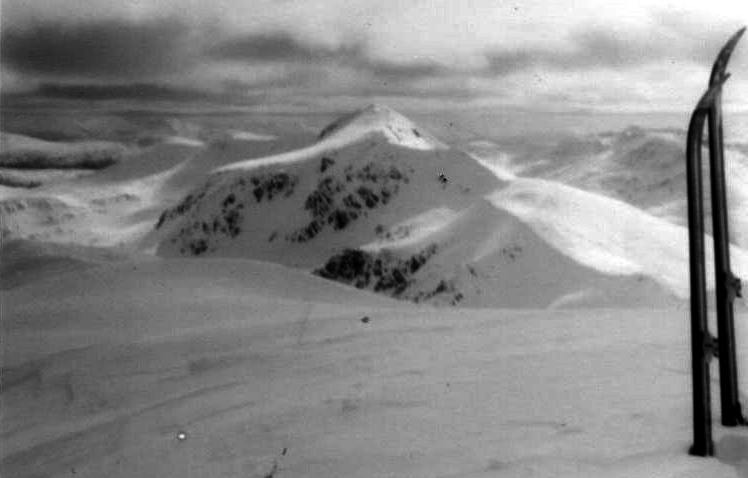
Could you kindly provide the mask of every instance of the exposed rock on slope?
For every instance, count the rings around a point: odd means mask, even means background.
[[[313,271],[319,276],[352,285],[360,289],[371,289],[375,292],[385,292],[397,297],[403,294],[408,287],[413,284],[413,276],[437,251],[437,245],[433,244],[422,251],[413,255],[406,259],[400,259],[388,250],[375,253],[352,249],[347,249],[329,259],[323,268]]]

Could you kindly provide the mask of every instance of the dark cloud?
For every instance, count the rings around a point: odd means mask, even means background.
[[[624,32],[601,29],[582,30],[573,36],[572,40],[577,46],[575,51],[562,60],[561,66],[565,64],[572,68],[581,68],[592,67],[621,68],[634,67],[657,61],[675,58],[678,52],[668,48],[668,44],[672,42],[666,39],[655,30],[644,33],[640,32]]]
[[[374,57],[365,41],[355,41],[332,46],[303,40],[286,31],[228,36],[219,28],[210,31],[172,19],[162,18],[146,22],[136,22],[125,20],[103,20],[83,22],[60,22],[38,21],[23,28],[5,23],[0,41],[0,57],[3,67],[32,84],[43,84],[36,92],[39,96],[72,99],[152,98],[193,99],[193,91],[179,92],[156,84],[180,82],[179,73],[194,73],[201,64],[220,75],[221,68],[216,62],[238,62],[249,66],[274,64],[282,69],[284,76],[270,80],[245,81],[239,78],[232,83],[217,76],[215,87],[224,88],[227,94],[252,94],[281,89],[305,91],[325,90],[331,85],[344,86],[346,75],[350,74],[352,83],[361,86],[361,78],[371,78],[371,83],[407,91],[410,84],[423,79],[442,77],[451,74],[448,68],[420,57],[401,63]],[[336,70],[343,72],[330,78],[330,73]]]
[[[373,60],[365,58],[359,58],[357,61],[357,66],[367,71],[377,78],[395,81],[400,80],[410,80],[428,77],[444,76],[450,73],[448,69],[444,66],[436,63],[423,61],[415,61],[411,63],[401,63],[387,62],[379,60]]]
[[[4,65],[23,73],[40,76],[86,78],[125,78],[152,77],[181,70],[189,63],[186,43],[190,28],[177,21],[166,19],[142,23],[132,23],[124,21],[106,20],[83,23],[43,23],[23,29],[4,28],[0,42],[0,57]]]
[[[269,78],[252,81],[248,81],[233,79],[221,81],[220,84],[223,90],[233,94],[242,95],[253,94],[259,92],[273,90],[291,89],[298,90],[309,87],[328,83],[328,73],[322,69],[306,68],[294,68],[282,75],[276,78]]]
[[[682,59],[683,53],[680,49],[673,49],[671,40],[655,31],[647,32],[646,36],[641,32],[623,32],[604,29],[587,29],[578,31],[571,36],[571,47],[555,50],[532,49],[509,51],[493,51],[486,54],[489,65],[487,72],[491,74],[505,75],[535,67],[559,71],[581,70],[594,68],[619,69],[633,68],[659,61]]]
[[[295,62],[309,65],[314,64],[318,66],[341,66],[354,68],[363,73],[367,73],[379,79],[397,80],[414,79],[445,74],[447,69],[441,65],[419,59],[412,62],[397,63],[371,57],[366,44],[362,43],[343,44],[335,47],[306,43],[285,32],[262,33],[231,38],[220,42],[205,51],[209,59],[237,61],[250,63],[257,62]]]
[[[133,100],[166,101],[195,101],[208,100],[212,101],[233,99],[228,96],[200,90],[155,83],[103,84],[70,84],[44,83],[30,93],[21,96],[30,96],[50,99],[73,100]]]
[[[515,72],[524,70],[542,62],[547,53],[542,51],[536,51],[527,50],[523,51],[492,51],[486,54],[486,58],[488,63],[487,73],[502,76],[511,74]]]
[[[480,97],[481,93],[467,86],[462,87],[456,86],[446,86],[427,88],[418,87],[417,85],[394,85],[378,83],[371,84],[344,92],[351,96],[380,96],[405,97],[423,99],[446,99],[466,101]]]
[[[103,100],[135,99],[144,100],[167,100],[176,101],[210,99],[216,99],[216,95],[199,90],[155,83],[137,83],[106,85],[68,84],[45,83],[36,88],[35,95],[47,98],[60,99]]]
[[[274,32],[265,34],[253,34],[227,39],[216,44],[206,51],[206,57],[216,60],[226,60],[252,62],[257,61],[304,61],[308,62],[325,59],[329,60],[337,58],[342,59],[357,55],[358,46],[332,48],[320,45],[315,45],[304,43],[285,32]]]

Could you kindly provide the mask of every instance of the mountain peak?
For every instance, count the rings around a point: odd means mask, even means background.
[[[330,139],[349,140],[356,140],[374,133],[382,133],[390,143],[409,148],[423,150],[444,149],[448,147],[427,132],[417,126],[408,118],[387,106],[378,104],[372,104],[364,108],[345,115],[326,126],[319,135],[320,140]]]

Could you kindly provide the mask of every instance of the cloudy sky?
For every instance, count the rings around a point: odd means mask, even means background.
[[[748,1],[709,0],[666,3],[661,1],[417,0],[2,0],[0,51],[3,94],[24,92],[51,98],[165,98],[175,100],[202,99],[261,105],[294,105],[313,108],[333,108],[377,100],[404,107],[446,108],[509,105],[543,109],[664,110],[688,110],[703,90],[714,55],[733,31],[748,23]],[[748,110],[748,37],[736,50],[730,69],[733,74],[724,95],[729,106]]]

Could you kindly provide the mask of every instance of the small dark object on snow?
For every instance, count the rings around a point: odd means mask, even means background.
[[[442,184],[446,184],[448,181],[447,177],[443,174],[445,173],[440,173],[439,176],[439,180]]]
[[[361,322],[365,324],[369,323],[370,322],[370,318],[367,316],[365,316],[361,318]]]

